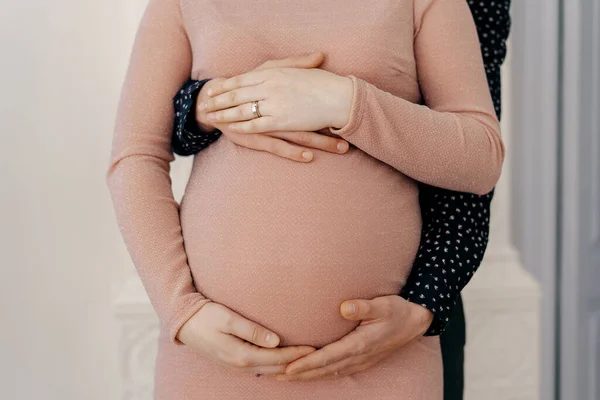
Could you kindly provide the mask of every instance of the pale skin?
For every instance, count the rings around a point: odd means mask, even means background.
[[[315,153],[311,149],[317,149],[338,154],[342,154],[348,151],[349,147],[348,143],[344,140],[309,131],[295,131],[283,130],[259,134],[252,134],[238,133],[228,129],[228,123],[207,119],[207,113],[200,108],[209,98],[207,93],[226,80],[223,78],[216,78],[207,82],[199,93],[195,115],[198,123],[203,130],[208,131],[218,129],[231,141],[241,146],[256,150],[268,152],[287,159],[302,162],[311,162]],[[316,68],[324,61],[323,53],[314,53],[306,56],[292,57],[280,60],[269,60],[258,67],[253,71],[258,71],[276,68]]]
[[[321,52],[304,56],[270,61],[247,73],[227,79],[213,79],[204,86],[199,95],[196,115],[199,123],[205,130],[220,129],[229,140],[244,147],[272,153],[295,161],[309,162],[314,158],[313,148],[343,155],[348,149],[348,142],[314,132],[325,127],[341,128],[348,123],[352,104],[353,88],[350,79],[317,68],[325,57]],[[308,346],[278,347],[280,340],[276,333],[249,320],[219,304],[209,302],[183,326],[177,338],[187,345],[213,358],[220,364],[242,372],[273,375],[279,380],[295,380],[299,381],[340,378],[369,368],[426,332],[432,321],[434,315],[426,308],[395,295],[390,295],[369,300],[359,299],[345,301],[340,306],[340,314],[347,320],[361,321],[357,328],[341,339],[318,350]],[[251,108],[251,101],[258,100],[262,118],[255,118]]]
[[[215,123],[228,123],[227,129],[236,133],[252,134],[282,131],[315,131],[329,127],[340,128],[347,124],[352,106],[353,88],[351,79],[317,68],[296,68],[277,67],[251,71],[228,79],[220,80],[207,89],[208,98],[199,103],[199,112],[206,112],[208,121]],[[258,101],[262,117],[256,118],[252,111],[252,101]]]

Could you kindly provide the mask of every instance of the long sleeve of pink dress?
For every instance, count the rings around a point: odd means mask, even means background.
[[[172,96],[190,75],[191,63],[190,45],[182,25],[178,0],[151,0],[140,26],[134,46],[120,102],[114,137],[112,158],[108,174],[108,182],[122,235],[150,299],[170,337],[177,343],[176,336],[182,325],[208,301],[195,288],[184,248],[179,215],[179,206],[173,197],[169,173],[170,163],[173,159],[171,148],[171,137],[173,118]]]
[[[466,2],[454,0],[415,0],[414,51],[419,85],[424,105],[416,104],[351,75],[354,86],[353,106],[349,123],[342,129],[330,130],[369,154],[416,180],[436,187],[485,195],[492,190],[500,176],[504,155],[504,148],[483,65],[479,42],[473,20]]]
[[[155,377],[155,398],[161,400],[231,399],[242,400],[322,400],[369,399],[442,400],[442,364],[438,337],[418,338],[368,370],[332,381],[283,382],[230,370],[175,340],[180,327],[210,299],[278,333],[282,345],[325,346],[349,334],[359,323],[342,319],[338,307],[345,300],[398,294],[406,281],[419,246],[421,223],[416,179],[443,187],[484,193],[495,184],[504,152],[486,83],[474,25],[464,0],[410,0],[378,1],[350,0],[307,1],[287,0],[149,0],[134,46],[119,108],[108,180],[123,238],[162,323]],[[339,75],[354,77],[355,92],[351,119],[337,134],[356,144],[345,155],[319,152],[311,163],[299,163],[239,146],[223,137],[196,156],[181,206],[173,198],[169,173],[174,94],[187,78],[231,77],[248,71],[266,61],[307,53],[318,49],[327,55],[322,68]]]

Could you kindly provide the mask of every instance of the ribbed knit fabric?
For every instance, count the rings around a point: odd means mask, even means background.
[[[339,316],[339,304],[345,299],[366,298],[398,293],[410,271],[419,242],[421,224],[415,179],[449,189],[485,193],[496,184],[504,152],[486,81],[473,19],[464,0],[413,0],[367,2],[356,0],[281,0],[239,1],[151,0],[137,36],[121,100],[108,179],[123,236],[151,300],[163,324],[157,365],[156,396],[160,399],[179,400],[212,399],[376,399],[436,400],[441,398],[441,363],[438,338],[420,338],[369,370],[333,382],[283,383],[229,371],[176,342],[176,332],[210,298],[279,333],[283,344],[326,345],[351,331],[356,325]],[[169,169],[173,115],[172,97],[186,79],[237,75],[270,60],[319,50],[327,55],[322,68],[353,79],[355,91],[349,125],[334,132],[357,146],[343,156],[317,151],[311,164],[298,163],[240,147],[223,138],[197,156],[180,211],[170,191]]]

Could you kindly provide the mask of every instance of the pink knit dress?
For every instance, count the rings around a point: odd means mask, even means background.
[[[340,317],[339,306],[343,300],[397,294],[407,278],[419,244],[421,225],[416,180],[459,191],[485,193],[494,186],[500,173],[504,151],[485,76],[474,24],[465,0],[151,0],[136,39],[120,105],[108,179],[123,236],[162,324],[156,371],[156,398],[162,400],[236,399],[294,400],[379,399],[434,400],[442,398],[442,368],[438,338],[418,339],[369,370],[333,381],[287,382],[230,371],[186,347],[175,338],[182,325],[208,301],[218,302],[280,334],[282,345],[322,346],[340,339],[357,325]],[[346,155],[337,155],[316,150],[313,162],[304,164],[238,146],[224,137],[196,156],[181,208],[173,198],[169,176],[174,94],[187,78],[227,77],[246,72],[267,60],[323,51],[327,59],[322,68],[353,79],[354,95],[350,121],[343,129],[330,131],[354,144]]]

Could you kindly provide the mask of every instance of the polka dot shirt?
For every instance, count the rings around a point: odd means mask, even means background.
[[[210,132],[201,131],[195,119],[195,112],[197,95],[206,82],[211,79],[200,80],[202,81],[190,80],[186,82],[173,99],[175,111],[174,128],[172,142],[172,148],[174,153],[184,156],[192,155],[197,153],[204,149],[217,140],[220,136],[221,132],[217,130]]]
[[[439,335],[445,328],[461,291],[469,281],[480,265],[488,243],[490,210],[493,192],[483,196],[467,193],[456,192],[420,184],[420,202],[423,224],[420,246],[410,275],[400,294],[409,301],[420,304],[433,312],[434,319],[426,335]],[[511,24],[509,12],[510,0],[467,0],[476,24],[489,85],[497,115],[501,115],[501,91],[500,68],[506,56],[506,42]],[[172,145],[175,154],[192,156],[220,138],[221,132],[202,132],[195,121],[195,103],[198,92],[208,80],[196,81],[187,81],[174,98],[175,115]]]

